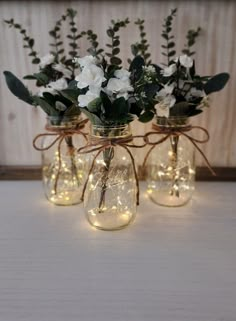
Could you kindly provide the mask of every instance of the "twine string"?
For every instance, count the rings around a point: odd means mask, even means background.
[[[129,148],[140,148],[144,147],[147,143],[143,143],[139,145],[137,144],[128,144],[133,141],[134,138],[143,138],[143,136],[133,136],[129,135],[128,137],[111,138],[107,137],[104,138],[92,137],[91,142],[85,146],[82,147],[78,149],[78,153],[82,154],[86,154],[90,153],[97,152],[93,158],[84,186],[82,193],[81,199],[83,202],[84,198],[85,192],[86,191],[89,179],[90,176],[93,171],[95,164],[97,158],[100,154],[102,152],[109,148],[117,146],[124,148],[127,152],[130,157],[132,166],[134,172],[136,188],[136,205],[139,205],[139,185],[138,176],[135,164],[135,161],[133,156]]]
[[[83,136],[86,141],[88,141],[87,136],[88,134],[82,131],[83,128],[84,130],[85,124],[89,121],[86,119],[78,123],[73,129],[64,127],[58,128],[53,127],[49,126],[45,126],[45,130],[48,131],[37,135],[36,136],[33,140],[33,147],[38,151],[47,151],[57,143],[58,143],[57,147],[58,165],[58,170],[56,174],[54,185],[54,189],[56,195],[57,194],[57,190],[58,182],[61,170],[62,163],[61,156],[61,146],[64,140],[65,139],[74,135],[74,134],[78,134]],[[55,139],[45,147],[39,147],[37,144],[40,139],[44,137],[51,137],[49,136],[55,137]],[[68,146],[68,150],[70,155],[72,156],[75,150],[76,149],[72,146]]]
[[[212,175],[216,176],[216,174],[212,168],[206,156],[199,146],[198,145],[198,144],[202,144],[207,142],[208,141],[209,141],[210,136],[208,131],[204,128],[199,126],[190,126],[192,125],[181,127],[159,127],[158,125],[154,124],[153,123],[152,128],[154,131],[147,132],[144,136],[144,141],[145,141],[147,145],[151,145],[151,147],[148,151],[144,159],[142,167],[143,165],[143,169],[151,153],[154,149],[156,147],[160,144],[165,141],[172,136],[181,136],[181,135],[185,137],[191,142],[201,155],[206,163],[206,164]],[[196,129],[204,133],[206,137],[202,139],[198,139],[187,133],[191,131]],[[163,137],[153,142],[150,142],[149,137],[152,136],[156,136],[158,135],[166,135]]]

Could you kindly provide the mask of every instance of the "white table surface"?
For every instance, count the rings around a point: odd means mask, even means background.
[[[142,191],[141,202],[135,222],[123,231],[107,232],[92,229],[85,219],[82,206],[60,207],[51,205],[45,200],[40,182],[1,182],[0,189],[0,321],[171,321],[236,321],[236,183],[197,183],[197,189],[193,201],[183,208],[163,208],[152,203],[144,196],[144,183],[142,183]]]

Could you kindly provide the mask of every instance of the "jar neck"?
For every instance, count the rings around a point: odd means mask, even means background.
[[[187,117],[167,117],[169,118],[163,117],[158,117],[157,115],[156,120],[156,124],[160,127],[174,127],[172,128],[181,127],[185,127],[189,125],[189,118]]]
[[[90,135],[91,137],[104,138],[108,138],[106,137],[113,138],[123,138],[127,137],[131,135],[130,125],[129,124],[116,126],[109,126],[95,125],[91,124]]]
[[[64,117],[56,116],[48,116],[47,118],[46,127],[49,128],[59,129],[72,128],[76,128],[77,125],[82,121],[82,117],[79,115],[75,115],[73,116],[62,116]]]

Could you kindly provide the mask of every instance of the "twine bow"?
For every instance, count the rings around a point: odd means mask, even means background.
[[[147,145],[151,145],[151,147],[147,153],[144,159],[143,166],[144,167],[150,154],[155,147],[165,141],[172,136],[181,136],[181,135],[187,138],[194,146],[202,156],[206,163],[208,168],[212,174],[213,175],[215,176],[216,174],[212,168],[206,156],[203,151],[202,151],[198,145],[198,144],[202,144],[208,142],[210,137],[208,132],[205,128],[198,126],[194,126],[188,125],[190,126],[176,127],[160,127],[156,124],[152,124],[152,128],[154,131],[147,132],[145,136],[144,134],[144,141],[145,141]],[[188,132],[189,132],[195,129],[205,133],[206,137],[203,139],[198,139],[188,134]],[[152,136],[156,136],[159,135],[165,135],[165,136],[158,140],[153,142],[150,142],[149,137]]]
[[[58,160],[58,170],[56,175],[54,187],[55,193],[57,192],[57,185],[60,173],[62,163],[61,160],[61,146],[64,139],[73,135],[74,134],[79,134],[83,136],[86,141],[87,141],[87,133],[85,133],[81,130],[85,127],[85,125],[88,121],[88,119],[85,119],[81,121],[73,128],[69,128],[65,127],[58,128],[47,126],[45,126],[45,130],[49,131],[44,133],[43,133],[36,135],[36,136],[33,141],[33,146],[36,150],[40,151],[44,151],[48,150],[58,142],[57,150]],[[49,137],[51,136],[56,138],[48,145],[44,147],[39,147],[37,144],[38,140],[44,137]],[[75,150],[74,146],[72,145],[68,145],[68,151],[71,156]]]
[[[94,137],[91,139],[91,143],[88,144],[78,149],[78,153],[83,154],[91,153],[93,152],[97,152],[94,157],[92,161],[92,163],[88,172],[87,178],[84,185],[81,198],[82,202],[84,200],[84,196],[90,176],[94,168],[96,160],[100,154],[108,148],[112,147],[119,146],[125,149],[129,155],[131,160],[133,171],[134,171],[136,187],[136,204],[139,205],[139,186],[138,175],[136,170],[134,157],[129,149],[129,147],[134,148],[141,148],[143,147],[147,144],[145,143],[139,145],[135,144],[128,144],[133,141],[134,138],[143,138],[143,136],[133,136],[131,135],[127,137],[118,137],[120,138],[110,137],[100,138]]]

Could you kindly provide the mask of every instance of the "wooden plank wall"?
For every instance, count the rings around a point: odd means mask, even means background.
[[[201,26],[203,31],[196,47],[197,52],[196,59],[197,70],[201,74],[212,74],[223,71],[231,73],[231,80],[223,92],[213,95],[210,108],[194,119],[193,123],[208,128],[212,140],[202,148],[213,166],[236,167],[236,146],[235,142],[236,132],[236,87],[236,1],[161,1],[139,0],[111,1],[95,0],[93,1],[0,1],[0,139],[0,165],[40,165],[40,155],[32,147],[32,139],[37,133],[42,132],[45,121],[45,115],[38,109],[33,109],[13,97],[6,87],[2,74],[2,70],[10,70],[20,77],[35,70],[22,47],[21,37],[15,31],[8,28],[3,21],[12,17],[27,28],[36,41],[36,47],[40,52],[42,56],[49,52],[49,40],[48,31],[53,27],[55,22],[69,6],[78,10],[78,17],[77,22],[81,31],[91,28],[97,32],[102,46],[107,42],[106,31],[110,19],[123,18],[127,16],[133,19],[140,17],[145,19],[148,38],[151,44],[151,50],[153,61],[162,62],[161,49],[161,29],[162,19],[175,7],[179,9],[174,28],[176,33],[177,47],[179,53],[183,46],[186,32],[189,28]],[[122,57],[126,61],[130,54],[130,44],[138,40],[138,29],[132,24],[127,30],[121,32],[121,47]],[[133,129],[135,134],[140,134],[149,128],[150,124],[144,125],[135,122]],[[80,41],[81,55],[85,55],[87,43]],[[139,149],[137,157],[139,164],[144,156]],[[202,159],[198,156],[197,165],[204,165]],[[63,29],[63,36],[65,39],[67,29]]]

